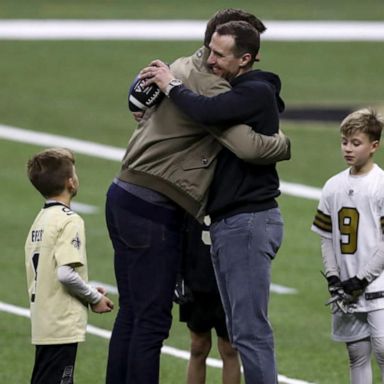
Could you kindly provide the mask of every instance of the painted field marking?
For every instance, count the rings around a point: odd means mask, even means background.
[[[0,39],[9,40],[164,40],[193,40],[202,41],[206,26],[206,21],[198,20],[56,20],[18,19],[8,20],[2,19],[0,23]],[[286,41],[384,41],[384,23],[380,21],[274,21],[264,20],[269,29],[263,34],[263,40]]]
[[[0,311],[23,317],[30,318],[30,310],[26,308],[20,307],[0,301]],[[167,346],[163,345],[161,352],[168,355],[186,360],[189,360],[190,356],[190,352]],[[111,331],[106,330],[101,328],[90,325],[87,325],[87,333],[109,340],[111,336]],[[294,379],[289,378],[283,375],[278,375],[278,379],[279,383],[286,384],[315,384],[310,382]],[[207,365],[216,368],[222,368],[223,365],[221,360],[212,358],[207,358]]]
[[[94,214],[99,212],[99,208],[93,205],[91,205],[74,201],[71,201],[71,209],[76,212],[84,214]]]
[[[270,287],[270,291],[274,293],[281,294],[297,294],[298,292],[298,290],[297,289],[284,286],[272,283],[271,283]]]
[[[44,147],[55,146],[65,147],[74,151],[75,152],[100,158],[119,161],[123,158],[124,153],[124,149],[114,147],[83,140],[75,139],[59,135],[50,134],[48,133],[28,130],[0,124],[0,138],[19,142],[33,144]]]
[[[296,294],[298,293],[297,289],[293,288],[286,287],[281,285],[275,284],[272,283],[270,287],[271,292],[279,294]],[[118,295],[118,290],[116,286],[101,282],[97,281],[89,281],[89,285],[90,284],[95,287],[102,287],[106,289],[108,293],[116,295]]]

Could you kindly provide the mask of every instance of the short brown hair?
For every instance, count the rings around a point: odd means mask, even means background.
[[[346,117],[342,122],[340,127],[340,131],[342,135],[349,136],[361,132],[367,134],[371,141],[380,140],[382,131],[384,127],[384,121],[383,116],[377,113],[374,109],[370,108],[364,108],[353,112]]]
[[[206,28],[204,40],[204,44],[207,48],[211,40],[213,34],[218,26],[222,24],[226,23],[230,21],[245,21],[252,25],[260,34],[264,32],[266,28],[262,21],[252,14],[242,10],[238,9],[229,8],[227,9],[221,10],[215,13],[208,22]]]
[[[66,181],[73,176],[73,167],[75,163],[75,159],[73,154],[70,150],[63,148],[51,148],[42,151],[33,156],[27,163],[27,170],[28,178],[37,190],[46,198],[54,197],[60,194],[64,191]]]
[[[247,22],[243,21],[231,21],[224,24],[220,25],[216,28],[216,33],[220,35],[229,35],[233,36],[235,42],[233,52],[236,57],[240,57],[246,53],[250,53],[252,58],[250,64],[251,66],[255,60],[260,48],[260,35],[258,31],[251,25]]]

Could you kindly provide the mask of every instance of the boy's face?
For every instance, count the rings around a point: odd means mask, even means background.
[[[379,141],[371,141],[366,133],[359,132],[348,136],[342,135],[341,140],[341,150],[344,158],[348,165],[357,169],[365,168],[363,167],[371,162],[372,156],[377,149],[379,145]]]
[[[74,197],[76,196],[79,186],[79,179],[77,175],[75,166],[73,166],[73,174],[72,176],[69,180],[69,185],[71,196]]]

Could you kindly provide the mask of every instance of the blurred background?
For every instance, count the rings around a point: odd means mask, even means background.
[[[129,0],[82,1],[0,0],[0,34],[5,21],[20,20],[147,20],[192,20],[205,23],[217,10],[230,7],[241,8],[261,18],[269,28],[262,43],[260,68],[278,73],[283,83],[282,95],[288,108],[282,116],[281,127],[292,140],[292,160],[279,165],[283,193],[279,200],[285,222],[285,241],[273,265],[273,282],[277,285],[294,289],[290,294],[271,293],[270,314],[276,337],[276,350],[281,383],[313,383],[332,384],[348,382],[348,364],[344,345],[330,341],[330,314],[324,303],[328,297],[326,285],[320,273],[322,269],[318,237],[310,231],[320,189],[328,178],[346,167],[340,155],[338,128],[342,118],[354,109],[371,106],[384,111],[383,73],[384,61],[383,41],[377,40],[296,41],[271,40],[276,21],[345,21],[383,22],[384,4],[382,0],[327,0],[223,1],[215,0],[184,3],[174,0],[136,2]],[[0,383],[28,383],[35,354],[30,342],[30,319],[3,308],[10,304],[22,309],[28,307],[24,266],[24,240],[32,221],[43,202],[26,178],[25,165],[30,156],[48,145],[76,145],[65,141],[64,137],[101,144],[86,154],[74,146],[81,187],[75,202],[86,223],[90,279],[115,286],[112,250],[106,231],[103,212],[106,190],[119,168],[119,159],[136,125],[127,108],[127,88],[137,72],[155,58],[170,62],[178,57],[191,54],[201,45],[202,37],[191,40],[133,40],[129,39],[55,40],[48,37],[38,40],[0,37],[0,143],[1,211],[0,230],[2,253],[0,260],[0,330]],[[107,338],[91,334],[78,350],[77,369],[77,383],[104,383],[104,378],[108,343]],[[177,384],[185,381],[186,360],[168,353],[162,355],[161,382],[165,384]],[[173,330],[165,345],[184,352],[189,350],[189,336],[186,326],[178,322],[178,309],[175,305]],[[115,314],[99,316],[90,313],[89,323],[107,332],[111,330]],[[221,368],[209,367],[207,383],[221,383]],[[294,183],[302,195],[287,193],[285,187]],[[384,166],[383,155],[380,151],[376,158],[377,164]],[[338,26],[330,23],[329,29],[336,33]],[[211,357],[217,360],[218,354],[215,347]],[[111,289],[111,297],[117,303],[117,297]],[[375,367],[375,380],[379,382],[378,371]]]

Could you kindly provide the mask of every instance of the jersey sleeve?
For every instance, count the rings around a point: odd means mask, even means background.
[[[55,251],[55,258],[58,266],[66,265],[70,264],[74,266],[82,266],[86,264],[85,243],[85,237],[84,222],[77,214],[69,218],[63,225],[62,229],[59,233]]]
[[[357,277],[361,279],[365,279],[369,282],[374,280],[383,273],[384,269],[384,198],[381,196],[384,185],[379,188],[380,194],[378,197],[378,214],[380,222],[380,238],[376,247],[373,252],[372,256],[369,258],[368,262],[364,263],[358,272]]]
[[[324,272],[326,277],[335,276],[339,277],[339,270],[333,246],[332,239],[322,236],[321,239],[321,252],[324,269]]]
[[[326,185],[323,189],[317,210],[311,228],[312,231],[316,233],[325,238],[332,239],[332,218],[328,202],[327,201],[327,190]]]
[[[379,202],[379,216],[381,232],[381,241],[384,241],[384,196],[382,195],[382,191],[384,190],[380,190],[380,196],[378,200]],[[384,188],[384,185],[381,187]]]
[[[95,304],[99,302],[103,295],[90,285],[85,282],[81,277],[75,270],[74,268],[68,265],[61,265],[57,270],[57,276],[59,281],[75,296],[86,302],[91,304]]]

